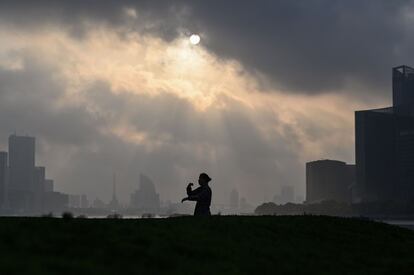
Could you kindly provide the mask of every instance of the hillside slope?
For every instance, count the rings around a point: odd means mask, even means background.
[[[68,220],[49,218],[0,218],[0,274],[177,274],[383,274],[387,273],[400,274],[414,274],[414,232],[386,224],[354,219],[319,216],[263,216],[259,217],[215,216],[207,219],[188,217],[161,219],[120,220],[102,219],[76,219]]]

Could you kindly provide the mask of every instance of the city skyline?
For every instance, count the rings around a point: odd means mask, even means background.
[[[90,197],[82,193],[70,194],[63,193],[56,189],[54,180],[46,177],[46,167],[37,165],[36,156],[36,137],[26,135],[21,136],[14,133],[9,136],[8,151],[0,151],[0,212],[4,215],[43,215],[71,210],[91,214],[97,214],[117,212],[135,214],[139,213],[143,214],[160,215],[172,214],[176,212],[186,214],[190,212],[188,205],[182,205],[167,198],[161,202],[160,195],[156,190],[156,186],[150,178],[144,174],[140,172],[138,188],[131,193],[129,202],[118,201],[116,172],[113,173],[112,188],[112,196],[110,200],[105,202],[94,194]],[[237,194],[237,202],[235,207],[234,199],[228,202],[212,204],[214,211],[229,213],[251,212],[253,208],[244,197],[239,199]],[[89,202],[92,197],[93,201]]]
[[[8,151],[0,151],[0,209],[6,200],[9,208],[9,195],[16,191],[35,191],[37,189],[47,192],[51,192],[55,191],[55,180],[46,177],[46,167],[42,166],[36,166],[36,137],[27,135],[18,135],[14,133],[9,136]],[[117,191],[116,174],[114,171],[111,185],[112,191],[110,199],[103,202],[109,210],[114,210],[124,208],[140,208],[147,209],[146,204],[152,205],[151,197],[156,195],[155,201],[156,207],[149,206],[149,209],[158,211],[161,203],[171,202],[171,198],[166,197],[164,201],[160,201],[160,195],[156,193],[154,184],[151,179],[141,172],[136,182],[138,182],[141,190],[135,190],[129,194],[129,200],[121,201],[118,200]],[[67,206],[77,208],[87,208],[93,205],[89,201],[90,199],[99,200],[103,199],[94,194],[88,196],[82,192],[84,190],[80,190],[76,193],[65,194],[68,196]],[[216,205],[229,207],[232,203],[222,202],[217,202]],[[41,183],[42,187],[33,187],[37,184]],[[143,192],[138,197],[137,192]],[[246,200],[245,197],[240,199]],[[236,191],[233,188],[232,192]]]

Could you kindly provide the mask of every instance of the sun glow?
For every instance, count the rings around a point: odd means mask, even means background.
[[[196,45],[200,43],[200,39],[201,40],[199,35],[195,34],[192,34],[190,37],[190,42],[192,45]]]

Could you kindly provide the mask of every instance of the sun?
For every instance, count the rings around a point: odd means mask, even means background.
[[[191,44],[194,45],[196,45],[200,43],[200,36],[196,34],[192,34],[189,39]]]

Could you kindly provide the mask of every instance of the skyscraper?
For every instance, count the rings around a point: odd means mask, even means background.
[[[357,181],[356,190],[358,200],[366,201],[409,200],[414,199],[414,69],[404,65],[393,68],[393,106],[388,108],[360,111],[355,112],[355,134],[356,166]]]
[[[12,135],[9,138],[9,155],[10,177],[10,189],[17,190],[26,191],[33,190],[34,175],[35,165],[35,138],[33,137]]]
[[[34,206],[34,196],[35,162],[35,138],[33,137],[12,135],[9,138],[9,169],[10,173],[9,190],[8,189],[10,207],[15,210],[22,211],[32,210]]]

